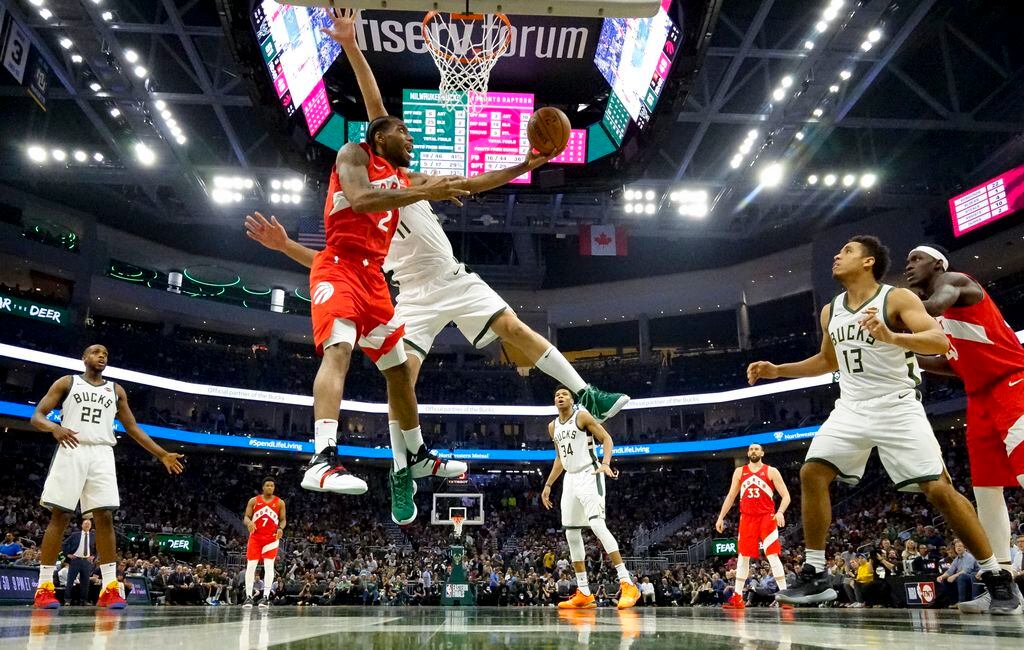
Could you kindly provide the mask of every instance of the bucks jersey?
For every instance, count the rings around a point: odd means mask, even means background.
[[[113,382],[106,381],[95,387],[79,375],[71,376],[71,387],[62,405],[61,422],[62,426],[75,432],[79,444],[116,446],[114,429],[117,407],[117,399]]]
[[[878,341],[859,325],[859,321],[865,318],[867,310],[873,307],[889,326],[886,310],[886,300],[893,287],[889,285],[880,285],[875,295],[855,311],[848,301],[847,292],[842,293],[833,300],[828,325],[828,334],[834,347],[840,371],[840,386],[842,398],[849,400],[867,400],[909,390],[915,390],[920,382],[920,373],[914,353],[899,346]]]
[[[595,450],[595,444],[592,434],[576,425],[579,410],[575,410],[570,418],[565,422],[561,422],[557,416],[554,422],[554,440],[561,463],[565,471],[569,473],[575,473],[587,470],[593,470],[598,467],[598,463]]]
[[[459,263],[455,257],[452,246],[436,215],[427,201],[420,201],[400,209],[399,223],[383,266],[384,272],[393,272],[392,281],[397,285],[406,287],[424,283],[458,267]]]

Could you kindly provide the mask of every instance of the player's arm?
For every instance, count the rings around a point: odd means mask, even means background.
[[[332,24],[331,28],[321,28],[322,32],[340,44],[345,55],[351,65],[365,105],[369,121],[386,116],[381,94],[373,73],[365,57],[359,48],[355,32],[355,23],[358,19],[360,11],[352,9],[332,9],[327,12]]]
[[[370,183],[367,171],[370,156],[359,145],[351,142],[342,147],[336,159],[336,170],[346,198],[354,211],[358,213],[376,213],[404,207],[422,200],[440,201],[454,199],[470,193],[456,186],[459,177],[450,177],[418,175],[421,182],[411,183],[409,188],[383,189],[374,188]]]
[[[39,401],[31,418],[31,424],[37,429],[51,434],[61,447],[74,448],[78,446],[77,433],[55,422],[48,420],[46,416],[64,401],[72,385],[72,376],[65,376],[54,382],[44,397]]]
[[[184,455],[166,451],[139,427],[129,406],[126,393],[120,384],[115,384],[115,393],[117,397],[117,416],[126,431],[135,441],[152,455],[161,461],[170,474],[180,474],[184,469],[179,460]]]
[[[740,480],[742,473],[742,467],[737,467],[734,472],[731,482],[730,489],[724,501],[714,528],[720,533],[724,531],[724,521],[725,517],[731,509],[739,493],[740,487]]]
[[[618,478],[618,471],[611,469],[611,462],[614,448],[614,444],[612,438],[602,425],[597,422],[589,412],[584,411],[580,411],[577,416],[577,424],[584,430],[589,432],[594,438],[598,442],[602,443],[602,462],[598,469],[598,473],[602,473],[612,478]]]
[[[287,522],[286,513],[286,506],[284,501],[280,500],[281,507],[278,528],[275,536],[279,539],[283,536],[284,528],[285,530]]]
[[[775,488],[776,493],[780,495],[781,499],[779,506],[776,511],[775,516],[776,522],[779,527],[785,527],[785,521],[784,514],[791,502],[791,495],[777,468],[772,467],[769,472],[769,476]]]
[[[983,291],[978,283],[965,274],[952,272],[945,272],[937,278],[936,286],[931,296],[923,302],[926,312],[933,316],[940,316],[948,309],[963,301],[968,306],[976,304],[983,299]]]
[[[282,225],[277,220],[272,214],[269,222],[260,212],[256,211],[254,215],[247,215],[244,223],[247,236],[267,248],[283,253],[293,260],[306,267],[311,269],[317,251],[302,245],[290,238]]]
[[[910,333],[894,332],[886,325],[885,318],[874,309],[869,309],[859,324],[877,340],[904,348],[917,354],[928,355],[946,354],[949,349],[949,341],[936,320],[926,310],[920,298],[907,289],[897,288],[890,291],[887,302],[891,322],[901,323],[909,329]]]
[[[243,518],[243,523],[251,534],[255,529],[255,525],[252,519],[253,513],[254,513],[255,497],[252,497],[247,503],[246,509]]]
[[[830,306],[826,306],[821,310],[820,319],[823,335],[820,349],[818,353],[800,362],[777,365],[766,361],[758,361],[750,364],[747,370],[748,384],[753,385],[760,379],[811,377],[837,371],[839,367],[834,348],[828,334],[828,327]]]
[[[930,373],[954,377],[958,377],[958,375],[953,369],[947,358],[943,355],[926,356],[924,355],[916,355],[918,364],[922,370]]]
[[[502,169],[484,173],[469,177],[450,177],[456,180],[454,185],[473,194],[483,192],[500,187],[525,174],[541,166],[557,155],[543,155],[531,150],[523,161],[516,165]],[[411,182],[414,176],[427,176],[419,173],[409,173]]]
[[[554,444],[554,421],[548,423],[548,432],[556,451],[554,461],[541,495],[541,501],[545,508],[551,510],[552,504],[550,497],[551,489],[563,472],[563,468],[558,451],[556,442]]]

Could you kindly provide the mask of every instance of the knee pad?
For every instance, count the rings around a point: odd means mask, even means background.
[[[782,562],[778,555],[773,554],[766,556],[772,570],[773,577],[785,577],[785,570]]]
[[[564,531],[568,543],[570,558],[571,562],[581,562],[585,561],[585,550],[581,530],[577,528],[568,528]]]
[[[603,519],[598,518],[590,520],[590,527],[601,543],[604,550],[609,554],[617,552],[619,549],[616,541]]]
[[[742,555],[738,555],[736,569],[736,578],[739,580],[746,580],[749,576],[749,557]]]

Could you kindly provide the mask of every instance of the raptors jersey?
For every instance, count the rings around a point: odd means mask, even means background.
[[[999,309],[983,288],[983,299],[977,304],[966,307],[951,307],[938,319],[951,344],[947,357],[952,368],[963,381],[968,394],[980,391],[1008,377],[1024,370],[1024,351],[1014,332],[1007,324]]]
[[[756,471],[751,471],[748,463],[742,469],[740,483],[740,503],[739,507],[741,515],[770,515],[775,512],[774,495],[774,490],[772,482],[769,477],[769,465],[763,465]]]
[[[71,387],[62,405],[61,418],[61,425],[75,432],[79,444],[116,446],[114,427],[117,409],[117,400],[114,383],[106,380],[98,386],[90,384],[80,375],[71,376]]]
[[[279,526],[281,501],[276,495],[268,502],[261,496],[257,496],[252,517],[255,529],[251,535],[263,538],[274,537]]]
[[[886,300],[893,287],[888,285],[880,285],[875,295],[854,312],[849,304],[846,291],[833,299],[828,326],[828,335],[834,347],[839,366],[841,398],[848,400],[868,400],[908,390],[915,390],[920,381],[920,373],[914,353],[896,345],[878,341],[859,325],[869,308],[876,308],[879,316],[886,319],[886,323],[891,328],[886,315]]]
[[[325,231],[328,250],[351,259],[364,258],[366,266],[372,265],[379,268],[386,256],[399,221],[399,209],[373,213],[357,213],[351,207],[342,187],[336,168],[332,168],[324,214]],[[375,154],[369,145],[361,142],[360,146],[368,155],[367,171],[370,184],[376,189],[394,189],[407,188],[410,182],[406,173]]]
[[[553,439],[556,446],[558,455],[564,470],[568,473],[576,473],[586,470],[595,470],[598,466],[593,435],[578,426],[576,420],[580,410],[575,410],[570,418],[565,422],[561,422],[557,416],[554,422],[554,428]]]

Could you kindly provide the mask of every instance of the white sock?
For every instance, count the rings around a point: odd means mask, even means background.
[[[785,591],[788,587],[786,578],[783,576],[775,576],[776,583],[780,591]]]
[[[998,574],[1001,569],[994,555],[979,562],[982,571],[991,573]]]
[[[619,580],[622,582],[628,582],[629,584],[633,584],[633,581],[631,577],[629,572],[624,563],[619,564],[614,566]]]
[[[116,573],[116,563],[106,563],[100,565],[102,587],[104,588],[112,582],[115,582],[117,578]]]
[[[407,467],[407,452],[406,441],[398,421],[392,420],[388,422],[390,436],[394,470],[397,471]]]
[[[588,580],[587,574],[584,570],[584,572],[576,572],[577,585],[579,590],[585,595],[591,595]]]
[[[734,585],[734,592],[742,597],[745,580],[740,579],[736,578]]]
[[[39,582],[40,585],[46,582],[54,583],[54,573],[56,569],[55,565],[40,565]]]
[[[246,565],[245,574],[245,594],[246,598],[252,597],[253,593],[255,581],[256,571],[258,563],[256,560],[249,560]]]
[[[415,454],[419,452],[425,445],[422,435],[420,426],[417,426],[412,429],[400,431],[405,440],[406,448],[409,453]]]
[[[805,554],[806,556],[806,563],[810,564],[819,573],[824,571],[826,566],[825,551],[823,550],[815,550],[807,549]]]
[[[587,384],[559,351],[553,345],[542,354],[534,364],[535,367],[565,386],[575,395],[584,389]]]
[[[264,595],[269,601],[275,573],[274,560],[265,559],[263,562],[264,566]]]
[[[331,419],[323,419],[315,421],[315,453],[320,454],[328,447],[336,445],[338,425],[338,421]]]
[[[1010,517],[1002,487],[975,487],[974,492],[977,504],[977,512],[982,527],[992,547],[994,555],[998,563],[1004,568],[1010,569]]]

